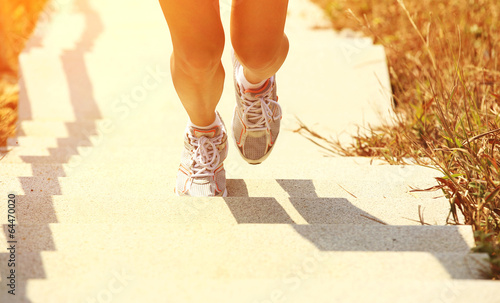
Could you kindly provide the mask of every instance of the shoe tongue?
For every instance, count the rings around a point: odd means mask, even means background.
[[[216,135],[218,128],[206,129],[201,129],[193,127],[191,130],[192,135],[197,138],[199,138],[203,136],[210,138],[214,138]]]
[[[270,79],[267,79],[267,80],[262,87],[254,89],[245,89],[245,91],[244,92],[252,95],[255,96],[261,95],[266,92],[270,89],[271,83]]]

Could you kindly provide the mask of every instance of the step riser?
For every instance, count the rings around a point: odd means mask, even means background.
[[[500,296],[499,283],[494,281],[447,280],[443,281],[417,281],[411,280],[397,281],[365,280],[353,281],[313,278],[303,269],[291,270],[288,276],[275,279],[250,279],[226,280],[222,279],[204,280],[191,277],[187,280],[167,279],[158,279],[147,276],[140,276],[136,273],[122,269],[115,269],[108,271],[102,271],[99,279],[89,276],[85,284],[80,283],[69,273],[59,279],[41,279],[29,281],[30,291],[37,293],[47,293],[54,302],[66,302],[70,303],[99,301],[100,298],[110,298],[119,303],[156,302],[161,298],[168,298],[169,302],[266,303],[275,302],[298,303],[310,302],[321,303],[341,302],[400,303],[417,303],[421,302],[438,303],[468,303],[472,302],[497,303]],[[0,292],[0,301],[10,302],[12,296]],[[148,289],[155,291],[137,291]],[[69,286],[62,289],[60,285]]]
[[[370,159],[362,158],[338,158],[312,157],[304,159],[302,151],[292,154],[275,149],[268,160],[261,165],[255,166],[250,165],[243,160],[233,148],[224,163],[228,178],[241,179],[330,179],[338,181],[343,180],[356,180],[360,182],[374,180],[390,184],[396,182],[400,184],[407,181],[424,182],[423,187],[433,186],[433,178],[442,175],[434,170],[417,166],[370,165]],[[63,165],[68,168],[71,172],[80,171],[84,172],[93,167],[112,170],[130,167],[134,175],[140,167],[156,166],[156,170],[163,168],[165,172],[177,170],[179,158],[182,150],[182,146],[176,145],[165,147],[124,147],[110,145],[102,146],[87,146],[55,148],[51,149],[31,148],[15,148],[2,159],[2,163],[5,169],[0,168],[3,176],[16,176],[17,165],[25,165],[29,163],[35,168]],[[293,169],[289,168],[293,162]],[[153,171],[150,175],[157,174]]]
[[[390,182],[382,177],[380,179],[361,181],[356,180],[328,179],[226,179],[226,185],[231,196],[246,197],[344,197],[354,199],[372,198],[377,199],[403,198],[424,199],[433,199],[442,195],[438,192],[410,192],[411,188],[416,186],[427,187],[434,185],[431,180],[408,180],[404,182]],[[6,188],[20,195],[28,195],[42,191],[44,195],[59,195],[62,187],[67,190],[80,188],[82,183],[86,183],[88,188],[92,188],[96,194],[111,192],[127,183],[132,188],[139,186],[146,188],[153,187],[174,187],[176,181],[175,178],[167,178],[164,168],[150,164],[147,168],[151,174],[147,176],[138,176],[133,174],[133,170],[122,167],[115,170],[96,169],[76,171],[68,177],[64,169],[60,167],[47,173],[43,169],[32,173],[39,177],[8,177],[2,176],[2,181]]]
[[[444,201],[409,199],[354,199],[347,197],[328,198],[280,197],[273,198],[245,197],[235,197],[204,199],[198,199],[182,197],[173,197],[171,188],[161,197],[146,197],[142,195],[105,195],[93,194],[89,196],[82,191],[82,196],[43,196],[39,195],[17,196],[16,210],[18,221],[22,223],[84,223],[88,222],[101,223],[111,222],[122,223],[195,223],[210,223],[233,224],[239,223],[312,224],[354,224],[377,225],[385,224],[396,225],[420,225],[419,212],[420,207],[426,224],[445,224],[448,213],[446,209],[448,202]],[[7,205],[0,205],[0,211],[7,212]],[[7,224],[7,216],[0,218],[0,223]]]
[[[154,243],[156,239],[161,239],[175,250],[187,251],[191,250],[190,255],[197,254],[190,245],[202,247],[212,251],[226,250],[226,245],[235,244],[242,252],[247,247],[258,247],[260,251],[278,254],[289,248],[292,254],[308,251],[313,248],[321,251],[412,252],[453,252],[468,253],[474,244],[471,226],[401,226],[345,224],[333,225],[325,224],[303,225],[277,224],[199,224],[195,222],[190,224],[142,223],[138,226],[124,223],[108,223],[100,224],[87,222],[79,224],[22,224],[17,226],[16,237],[23,240],[17,245],[27,251],[55,250],[60,251],[77,251],[84,245],[91,243],[96,247],[123,248],[123,252],[136,249],[137,243]],[[149,230],[147,234],[140,233],[147,228]],[[230,249],[226,253],[236,253]],[[245,258],[247,254],[242,254],[240,258]],[[7,252],[5,248],[0,252]]]
[[[199,256],[199,252],[194,253],[188,248],[174,251],[166,249],[148,250],[137,242],[136,249],[124,251],[121,245],[115,248],[94,246],[96,250],[109,253],[85,252],[85,258],[82,258],[82,251],[42,252],[41,257],[36,253],[24,253],[18,257],[20,279],[51,277],[68,277],[68,273],[78,274],[79,279],[85,279],[120,268],[142,277],[156,278],[160,280],[169,279],[189,279],[193,277],[200,279],[279,279],[296,271],[303,271],[313,278],[317,278],[354,281],[375,279],[389,282],[399,280],[442,280],[451,278],[460,279],[473,277],[480,278],[479,267],[475,262],[477,256],[467,256],[460,254],[403,253],[323,252],[312,250],[297,252],[287,252],[287,256],[283,257],[283,251],[279,250],[270,255],[267,251],[253,251],[251,259],[247,255],[248,247],[226,247],[215,251],[209,248],[203,249],[203,256]],[[1,261],[6,261],[6,255],[0,255]],[[3,282],[0,291],[6,288]]]
[[[417,167],[372,166],[370,169],[354,166],[349,169],[340,169],[333,173],[316,174],[314,177],[311,172],[302,174],[296,178],[289,178],[285,175],[299,175],[283,167],[273,167],[274,177],[270,176],[269,168],[263,165],[255,167],[247,164],[241,165],[234,161],[225,161],[225,167],[228,186],[233,187],[232,194],[237,195],[248,195],[253,196],[270,193],[274,196],[284,191],[289,192],[293,195],[326,197],[343,193],[351,197],[374,196],[384,196],[389,198],[402,193],[407,193],[414,197],[421,197],[432,198],[441,195],[441,191],[408,193],[413,188],[425,189],[437,185],[435,180],[429,171],[424,171]],[[74,181],[84,178],[95,179],[138,179],[137,172],[138,167],[148,172],[147,176],[142,178],[140,183],[152,183],[173,184],[178,166],[177,162],[162,158],[160,162],[148,161],[136,158],[108,167],[81,156],[76,156],[70,163],[58,164],[24,164],[3,163],[0,167],[0,176],[13,187],[19,188],[19,179],[25,180],[36,187],[45,186],[44,177],[53,179],[65,177],[78,178]],[[117,158],[106,157],[111,161]],[[43,182],[37,186],[38,181]],[[356,177],[357,172],[361,174]]]

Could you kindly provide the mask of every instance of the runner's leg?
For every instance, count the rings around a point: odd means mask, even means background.
[[[220,60],[224,46],[224,34],[220,18],[219,5],[218,0],[159,0],[170,31],[174,50],[171,59],[171,71],[174,85],[178,95],[192,122],[199,126],[206,126],[215,121],[215,109],[221,96],[225,74]]]
[[[289,46],[287,37],[284,33],[284,29],[288,4],[288,0],[233,0],[231,18],[231,40],[236,56],[241,64],[243,65],[245,78],[252,83],[258,83],[269,78],[275,74],[284,62],[287,55]]]

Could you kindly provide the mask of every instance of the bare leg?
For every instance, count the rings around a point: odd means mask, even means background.
[[[284,33],[284,28],[288,4],[288,0],[233,0],[231,20],[231,40],[236,56],[244,68],[244,74],[246,79],[252,83],[258,83],[274,75],[282,65],[287,55],[289,46],[287,37]]]
[[[159,0],[170,31],[174,50],[171,59],[171,71],[174,85],[178,95],[192,122],[199,126],[208,126],[215,120],[215,109],[221,96],[225,74],[221,62],[221,58],[224,46],[224,32],[221,24],[218,0]]]

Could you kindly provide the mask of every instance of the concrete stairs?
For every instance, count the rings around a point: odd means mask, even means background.
[[[294,115],[309,123],[347,138],[355,123],[376,123],[377,115],[368,109],[373,101],[385,112],[391,106],[386,94],[388,79],[383,50],[359,38],[340,37],[327,28],[318,10],[307,1],[291,0],[287,32],[292,44],[289,60],[278,75],[280,98],[285,114],[278,144],[267,162],[256,167],[246,164],[231,145],[226,165],[229,198],[177,198],[173,191],[186,118],[168,76],[169,35],[157,3],[120,2],[121,15],[116,14],[117,1],[74,1],[57,2],[52,21],[33,37],[21,59],[23,74],[18,134],[0,154],[0,195],[6,202],[8,193],[16,193],[16,297],[7,294],[8,258],[7,203],[0,203],[0,220],[5,230],[0,235],[0,302],[420,302],[499,302],[499,283],[482,279],[487,273],[486,255],[471,253],[474,242],[471,227],[446,225],[450,203],[437,192],[409,192],[413,188],[432,187],[437,171],[417,166],[390,166],[371,159],[324,157],[318,148],[293,131],[296,127]],[[223,59],[229,79],[218,111],[229,122],[233,108],[229,48]],[[221,1],[221,14],[227,27],[229,1]],[[157,77],[158,87],[149,90],[142,84]]]

